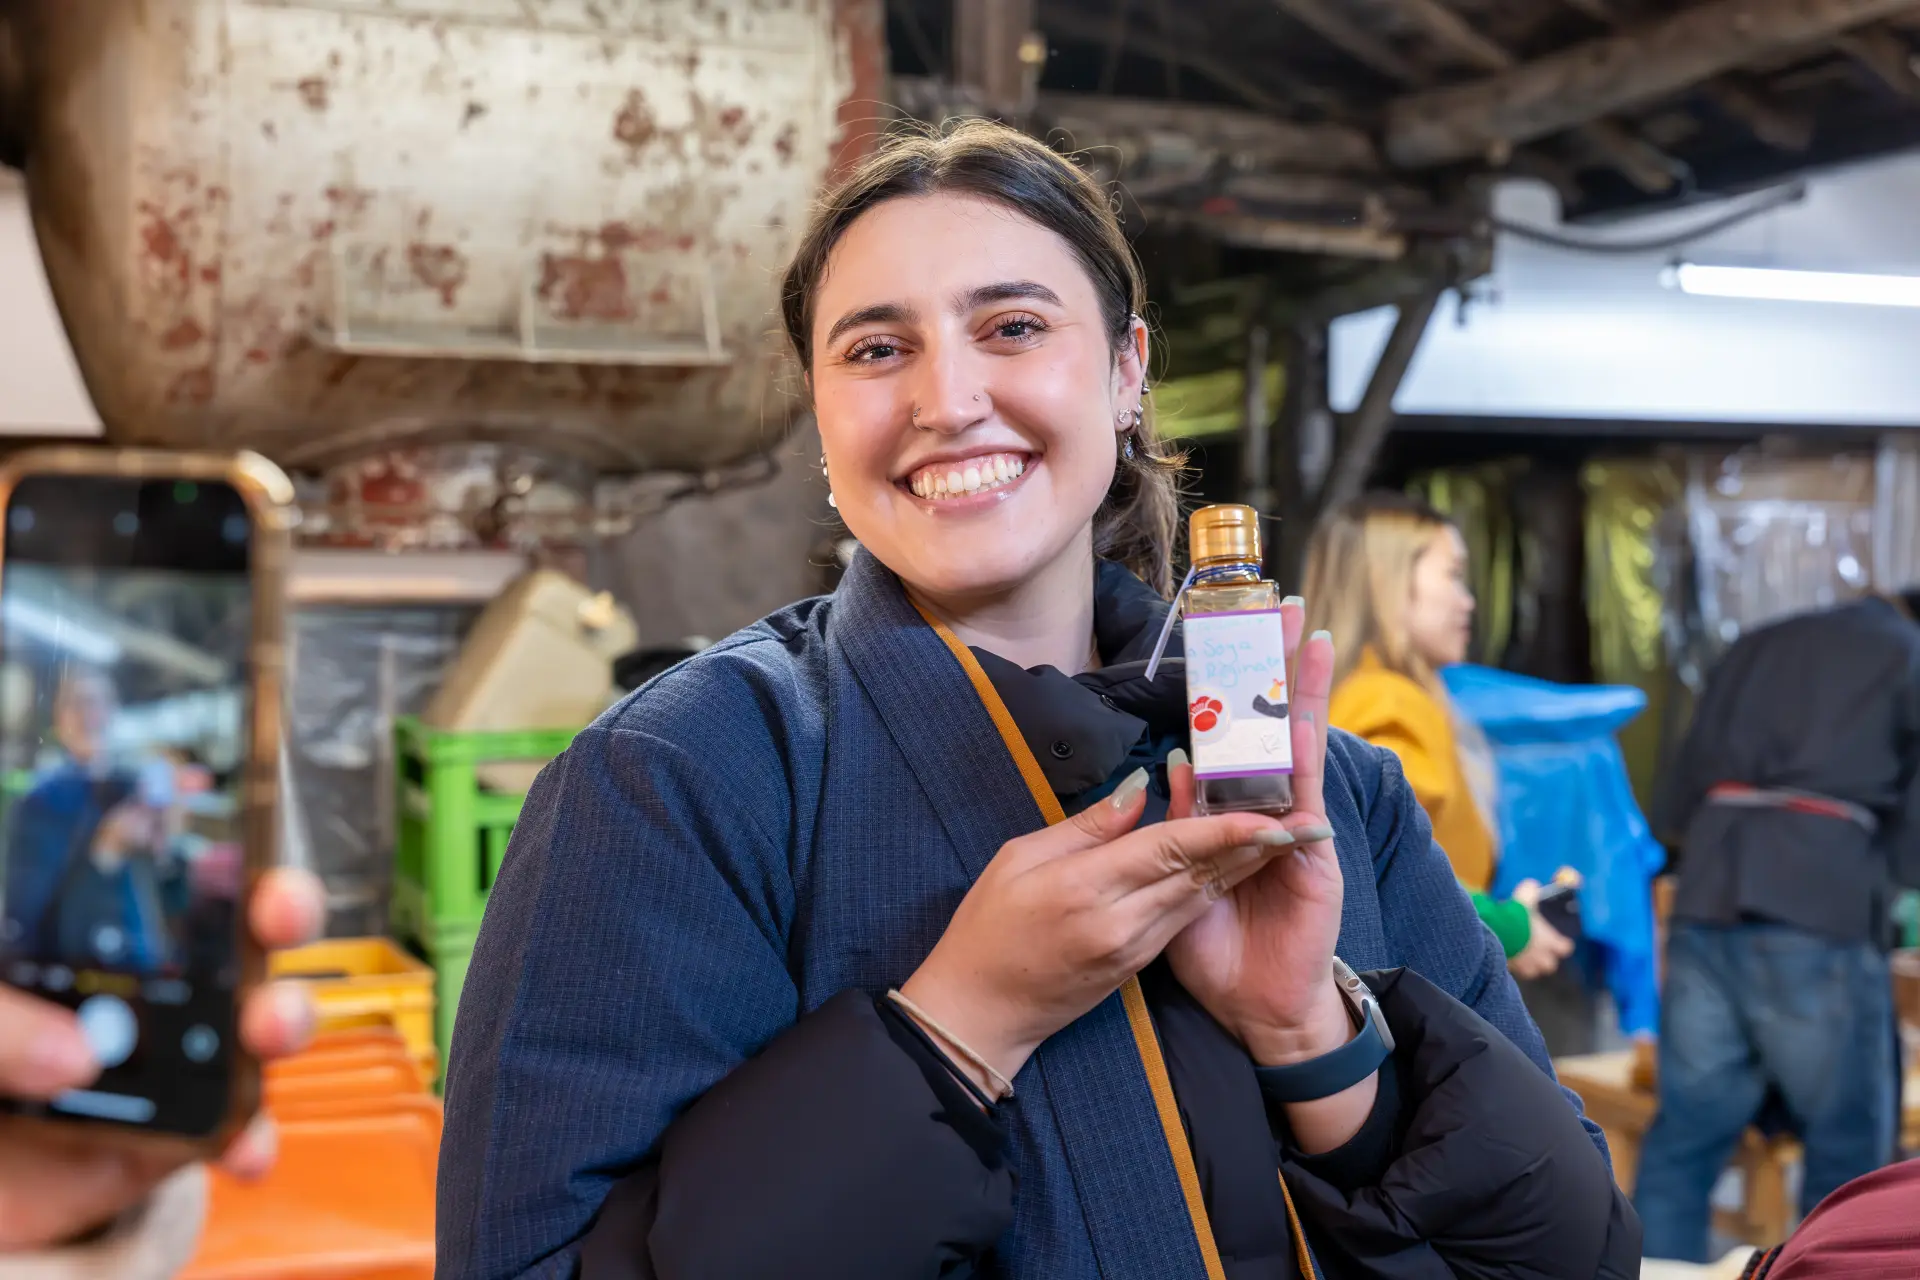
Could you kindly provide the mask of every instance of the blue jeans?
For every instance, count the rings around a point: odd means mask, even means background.
[[[1708,1262],[1710,1194],[1747,1127],[1768,1107],[1805,1145],[1802,1215],[1840,1185],[1893,1160],[1897,1130],[1895,1029],[1889,968],[1885,954],[1868,944],[1844,944],[1787,926],[1753,923],[1722,927],[1675,920],[1668,939],[1658,1058],[1659,1112],[1643,1144],[1633,1202],[1644,1226],[1644,1254],[1651,1258]]]

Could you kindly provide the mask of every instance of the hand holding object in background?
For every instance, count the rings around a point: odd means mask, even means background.
[[[109,1222],[145,1200],[182,1165],[179,1157],[126,1143],[107,1131],[0,1118],[0,1254],[51,1248]],[[8,988],[0,988],[0,1094],[41,1100],[89,1084],[100,1071],[72,1013]],[[267,948],[286,948],[318,936],[324,915],[324,890],[309,873],[281,870],[265,875],[252,895],[249,916],[254,935]],[[317,1018],[309,995],[296,984],[279,983],[253,990],[240,1008],[240,1032],[248,1051],[265,1060],[297,1053],[310,1038]],[[270,1120],[262,1116],[227,1150],[222,1164],[238,1177],[259,1177],[272,1167],[278,1143]]]

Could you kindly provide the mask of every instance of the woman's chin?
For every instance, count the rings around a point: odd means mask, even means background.
[[[906,584],[916,592],[934,599],[961,600],[991,599],[1015,593],[1043,570],[1045,557],[1038,553],[1032,541],[990,535],[955,541],[953,546],[939,546],[923,543],[906,552],[898,565],[891,565]]]

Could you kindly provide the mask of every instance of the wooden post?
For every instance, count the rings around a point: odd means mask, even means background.
[[[1324,320],[1297,319],[1279,332],[1285,386],[1280,411],[1269,436],[1268,485],[1271,505],[1260,509],[1278,521],[1267,538],[1267,574],[1284,588],[1296,592],[1302,587],[1305,554],[1319,510],[1316,500],[1332,452],[1333,420],[1327,404],[1328,326]]]
[[[1022,57],[1022,48],[1034,25],[1034,0],[953,0],[953,79],[959,87],[976,92],[993,109],[1020,113],[1030,106],[1029,67]]]
[[[1712,0],[1638,30],[1593,40],[1481,81],[1404,96],[1389,106],[1385,150],[1395,164],[1416,168],[1472,160],[1588,122],[1606,114],[1648,103],[1770,54],[1831,39],[1848,30],[1914,7],[1914,0]]]
[[[1261,512],[1270,512],[1273,502],[1270,457],[1272,438],[1272,423],[1266,397],[1265,376],[1270,342],[1268,329],[1263,324],[1253,324],[1247,330],[1244,366],[1243,415],[1241,431],[1241,500]]]
[[[1319,506],[1323,510],[1334,508],[1361,494],[1373,462],[1393,423],[1393,401],[1448,283],[1439,280],[1401,306],[1400,315],[1370,379],[1361,402],[1348,421],[1345,442],[1334,465]]]

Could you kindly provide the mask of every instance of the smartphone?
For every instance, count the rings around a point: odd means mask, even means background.
[[[238,1043],[239,1001],[265,974],[264,958],[247,928],[244,894],[275,851],[284,580],[294,508],[287,477],[260,457],[65,448],[32,450],[0,462],[0,982],[74,1010],[103,1069],[95,1084],[43,1103],[0,1101],[7,1110],[49,1120],[120,1128],[209,1151],[224,1145],[258,1109],[260,1069]]]
[[[1576,884],[1564,881],[1554,881],[1541,889],[1536,909],[1544,921],[1554,929],[1570,939],[1578,939],[1583,931]]]

